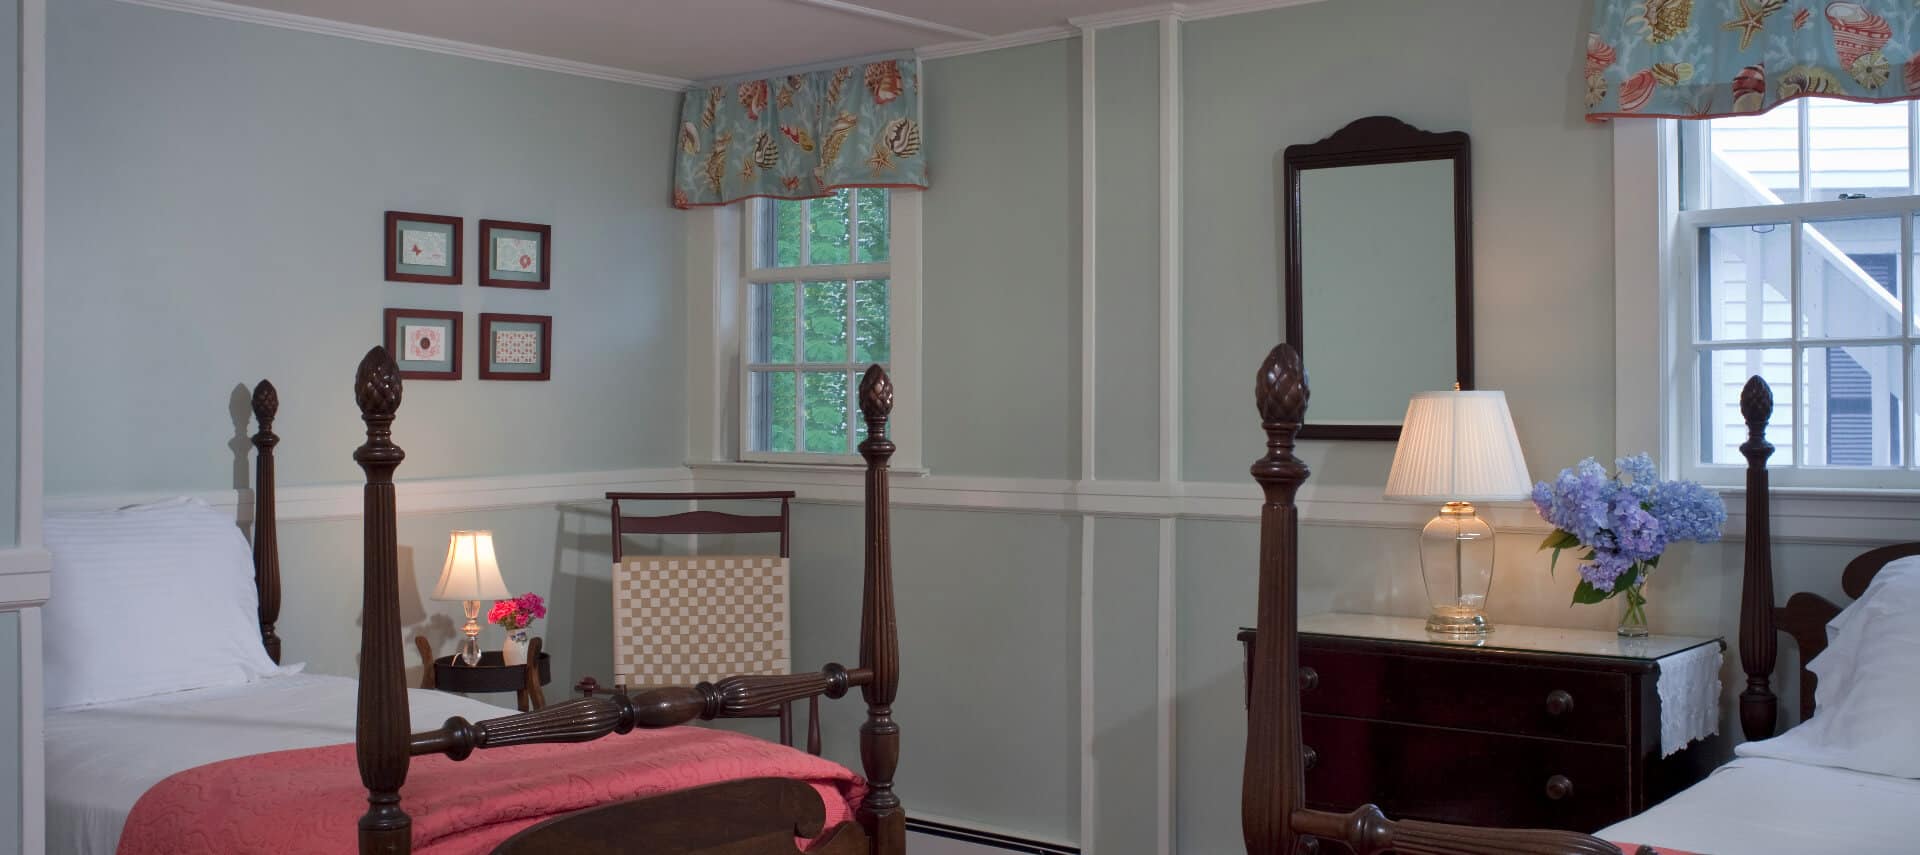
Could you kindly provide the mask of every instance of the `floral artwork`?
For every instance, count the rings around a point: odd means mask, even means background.
[[[536,365],[539,360],[539,332],[531,330],[499,330],[494,333],[493,361],[497,364],[508,365]]]
[[[723,204],[753,196],[789,199],[816,198],[845,187],[927,187],[926,168],[920,124],[919,64],[903,57],[814,72],[696,89],[685,94],[677,138],[672,204],[681,208]]]
[[[1797,97],[1820,96],[1874,102],[1920,99],[1920,4],[1909,0],[1597,0],[1591,30],[1586,38],[1585,101],[1589,118],[1636,117],[1702,118],[1759,113]]]
[[[448,264],[447,234],[439,231],[403,229],[401,233],[401,259],[405,264],[422,266],[443,267]]]
[[[495,237],[494,267],[496,271],[533,274],[538,273],[540,248],[538,239],[507,237]]]
[[[424,361],[437,362],[446,360],[445,342],[446,328],[436,325],[403,324],[402,329],[404,344],[404,359],[410,361]]]
[[[537,594],[529,592],[510,599],[496,601],[489,611],[488,621],[509,630],[525,629],[533,620],[544,618],[548,612],[542,598]]]
[[[1721,497],[1696,482],[1660,479],[1648,454],[1616,459],[1617,472],[1609,473],[1591,457],[1560,473],[1554,481],[1536,483],[1531,498],[1541,517],[1557,528],[1540,546],[1553,551],[1553,565],[1563,550],[1585,548],[1577,567],[1581,579],[1573,598],[1575,603],[1598,603],[1626,591],[1635,598],[1669,545],[1681,542],[1712,542],[1718,540],[1727,515]]]

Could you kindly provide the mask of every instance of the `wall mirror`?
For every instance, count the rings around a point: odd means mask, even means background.
[[[1396,440],[1409,399],[1414,392],[1453,388],[1473,389],[1469,140],[1466,132],[1426,132],[1387,116],[1358,119],[1320,142],[1290,146],[1284,151],[1281,193],[1286,216],[1284,317],[1287,341],[1300,352],[1313,384],[1313,402],[1301,438]]]

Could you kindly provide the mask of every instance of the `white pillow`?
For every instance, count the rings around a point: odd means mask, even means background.
[[[48,515],[44,521],[45,544],[53,554],[52,591],[45,610],[45,690],[48,709],[88,705],[197,688],[237,684],[277,672],[260,639],[250,547],[231,518],[194,499],[177,499],[118,510]]]
[[[1807,666],[1818,678],[1815,716],[1779,737],[1740,746],[1741,755],[1770,757],[1904,778],[1920,778],[1920,720],[1913,711],[1920,708],[1920,560],[1902,559],[1885,565],[1861,599],[1848,606],[1829,626],[1831,645]]]

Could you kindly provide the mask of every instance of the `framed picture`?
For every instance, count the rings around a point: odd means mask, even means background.
[[[460,312],[388,308],[384,314],[384,344],[400,368],[399,374],[404,379],[441,380],[461,380],[462,318]]]
[[[385,277],[386,281],[459,285],[462,281],[462,245],[463,223],[462,218],[404,212],[388,211],[385,215]]]
[[[479,375],[482,380],[511,380],[544,381],[550,378],[552,316],[481,313],[479,319],[482,335]]]
[[[550,288],[551,226],[530,223],[488,220],[481,220],[478,261],[481,272],[480,286],[546,290]]]

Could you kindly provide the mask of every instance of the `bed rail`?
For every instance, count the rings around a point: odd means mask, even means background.
[[[890,379],[878,365],[869,368],[860,385],[859,403],[869,432],[859,449],[867,462],[864,583],[859,667],[850,670],[835,662],[812,674],[731,677],[711,683],[573,700],[532,712],[473,722],[455,717],[438,729],[409,735],[398,595],[393,472],[405,457],[390,432],[403,393],[397,367],[384,347],[375,347],[361,360],[354,388],[366,427],[366,441],[353,455],[366,474],[364,588],[356,752],[370,807],[360,821],[360,852],[404,855],[410,851],[411,821],[398,802],[411,756],[440,753],[459,761],[479,749],[541,743],[584,742],[641,728],[665,727],[815,696],[841,697],[857,686],[869,709],[860,733],[860,754],[869,792],[854,814],[873,855],[899,855],[904,852],[905,816],[893,787],[901,731],[890,715],[898,684],[899,657],[893,598],[887,484],[889,461],[895,449],[886,432],[894,397]],[[679,851],[658,836],[653,836],[653,851]],[[726,848],[729,853],[761,850]]]
[[[1242,796],[1243,834],[1249,855],[1293,855],[1305,839],[1322,837],[1342,842],[1359,855],[1390,851],[1413,855],[1620,855],[1620,849],[1596,838],[1571,832],[1480,828],[1388,820],[1371,804],[1344,815],[1305,808],[1298,655],[1298,490],[1311,473],[1294,451],[1310,394],[1298,351],[1283,343],[1270,351],[1257,376],[1255,400],[1267,439],[1267,452],[1250,469],[1264,496],[1260,520],[1257,629]]]

